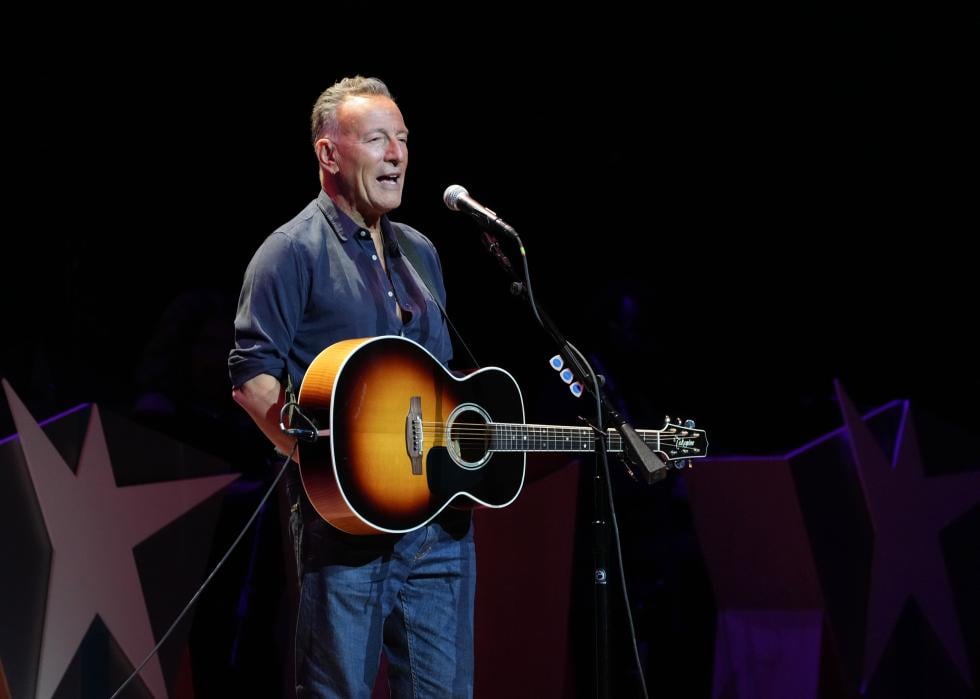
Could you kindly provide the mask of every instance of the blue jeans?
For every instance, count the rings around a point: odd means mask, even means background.
[[[388,658],[391,697],[472,697],[473,680],[473,621],[475,586],[475,552],[469,512],[446,511],[433,523],[404,535],[352,536],[334,529],[321,520],[303,517],[305,506],[293,513],[293,533],[299,559],[301,584],[296,633],[296,675],[297,697],[370,698],[383,648]]]

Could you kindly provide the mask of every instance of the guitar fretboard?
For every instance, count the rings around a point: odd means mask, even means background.
[[[562,427],[538,425],[495,423],[488,425],[491,429],[490,449],[494,451],[513,451],[582,452],[595,450],[596,433],[588,427]],[[661,430],[637,430],[638,434],[646,444],[656,451],[661,451]],[[621,435],[615,429],[608,429],[607,450],[613,452],[619,452],[623,450]]]

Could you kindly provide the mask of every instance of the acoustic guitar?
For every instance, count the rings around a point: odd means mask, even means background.
[[[526,452],[589,452],[595,449],[596,432],[591,427],[526,424],[521,390],[513,376],[501,368],[487,367],[461,378],[452,375],[428,351],[414,341],[395,335],[341,341],[323,350],[312,363],[302,381],[297,402],[320,438],[312,442],[300,441],[300,472],[305,491],[318,514],[336,528],[352,534],[404,533],[426,525],[445,508],[504,507],[515,500],[524,485]],[[661,430],[637,430],[644,442],[667,462],[705,457],[708,444],[704,431],[668,421]],[[622,442],[618,431],[608,430],[608,451],[622,451]]]

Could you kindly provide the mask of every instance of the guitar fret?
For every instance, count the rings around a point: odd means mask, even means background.
[[[613,430],[609,430],[608,435],[609,433],[608,440],[609,450],[613,452],[617,452],[622,450],[621,437],[617,431]]]

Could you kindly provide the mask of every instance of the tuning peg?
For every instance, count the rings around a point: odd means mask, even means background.
[[[671,462],[674,467],[679,470],[686,468],[684,467],[690,468],[691,464],[689,459],[682,459]]]
[[[687,428],[692,429],[695,427],[695,421],[692,419],[686,419],[684,422],[684,426]]]
[[[671,419],[669,415],[665,415],[665,423],[669,424],[670,422],[671,424]]]

